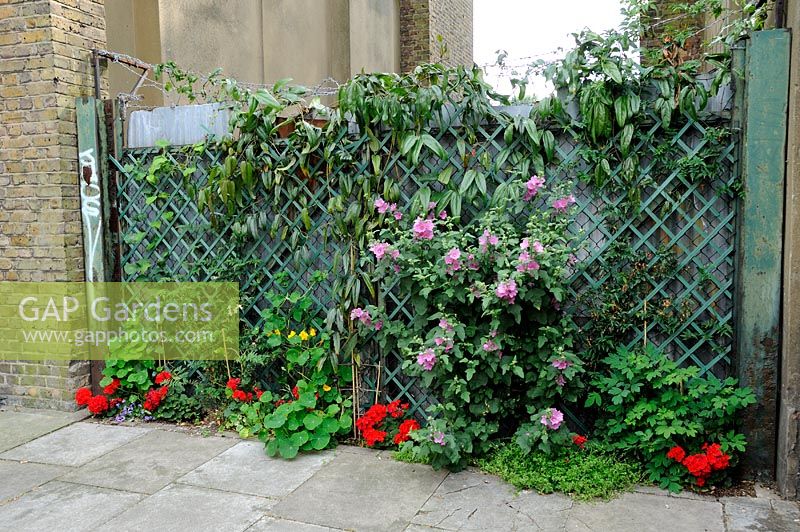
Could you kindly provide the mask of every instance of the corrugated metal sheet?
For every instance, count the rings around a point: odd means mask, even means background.
[[[221,107],[220,104],[201,104],[170,107],[161,107],[146,111],[134,111],[129,118],[127,146],[131,148],[155,146],[156,141],[164,140],[173,145],[182,145],[193,144],[203,140],[208,136],[223,136],[227,134],[230,111]]]

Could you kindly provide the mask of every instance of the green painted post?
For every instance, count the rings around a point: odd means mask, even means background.
[[[744,429],[748,439],[746,469],[760,478],[774,477],[775,458],[781,303],[782,250],[786,131],[789,77],[790,33],[786,30],[770,30],[752,33],[746,50],[743,90],[743,132],[740,164],[744,193],[738,213],[736,320],[737,373],[741,384],[753,388],[758,401],[744,419]]]

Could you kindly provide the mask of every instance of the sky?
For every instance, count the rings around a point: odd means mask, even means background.
[[[570,34],[586,27],[598,32],[618,26],[621,21],[620,0],[474,0],[474,60],[480,66],[497,61],[497,50],[504,50],[508,53],[507,64],[516,64],[531,56],[541,56],[545,59],[556,57],[551,54],[560,47],[570,49],[574,42]],[[511,87],[507,73],[504,77],[496,68],[487,70],[486,80],[502,93],[510,93]],[[543,80],[534,80],[530,87],[539,97],[551,92]]]

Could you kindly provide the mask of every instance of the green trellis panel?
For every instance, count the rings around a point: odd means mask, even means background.
[[[735,199],[738,177],[735,171],[736,136],[723,142],[715,161],[719,170],[713,178],[696,179],[677,166],[654,170],[655,144],[642,141],[637,147],[642,163],[637,178],[641,185],[641,209],[620,221],[606,217],[624,198],[593,192],[586,183],[577,184],[578,211],[571,231],[583,246],[580,259],[585,268],[576,270],[570,282],[573,296],[602,285],[608,280],[592,269],[615,241],[629,240],[634,250],[653,254],[661,248],[672,250],[681,273],[657,285],[637,304],[640,311],[646,299],[667,299],[687,309],[687,318],[676,324],[654,323],[631,330],[630,343],[641,343],[644,335],[678,361],[721,376],[730,375],[733,347],[728,331],[733,325],[734,244],[737,203]],[[288,276],[288,290],[308,290],[312,271],[331,268],[333,253],[344,245],[326,233],[328,198],[339,194],[337,176],[370,173],[372,164],[362,156],[369,136],[354,136],[347,146],[354,162],[346,167],[324,168],[321,162],[311,169],[315,185],[298,178],[297,164],[284,170],[289,182],[278,200],[242,206],[241,212],[265,212],[268,227],[278,217],[291,233],[302,234],[297,244],[259,232],[258,238],[235,238],[232,220],[212,228],[207,214],[197,210],[180,177],[161,179],[156,188],[162,199],[149,205],[145,198],[154,192],[133,166],[147,166],[161,149],[126,149],[111,161],[118,172],[119,217],[124,240],[122,254],[125,281],[156,275],[202,281],[213,275],[212,266],[232,256],[258,259],[264,265],[246,273],[239,283],[255,303],[241,314],[246,324],[258,325],[258,313],[267,303],[262,296],[274,286],[278,272]],[[384,173],[394,176],[402,193],[399,204],[404,205],[422,185],[442,188],[432,177],[447,168],[452,169],[451,181],[458,184],[466,172],[457,149],[457,140],[467,138],[463,129],[453,125],[466,109],[454,102],[450,124],[431,132],[449,153],[449,158],[425,157],[416,167],[392,149],[388,132],[379,139]],[[362,351],[369,365],[362,379],[366,388],[377,387],[376,367],[381,366],[381,390],[385,399],[401,398],[416,410],[436,401],[400,370],[405,355],[398,352],[380,353],[366,346]],[[725,116],[708,115],[699,121],[684,116],[665,132],[656,116],[646,127],[649,134],[658,136],[661,146],[669,146],[675,159],[692,159],[709,141],[710,130],[729,127]],[[571,180],[591,168],[583,148],[568,129],[556,135],[557,161],[546,168],[548,181]],[[478,126],[474,160],[493,159],[504,146],[504,125],[488,122]],[[408,319],[412,314],[408,298],[391,285],[381,287],[380,294],[391,318]],[[220,154],[205,153],[190,181],[200,187]],[[300,148],[287,142],[274,148],[273,159],[298,160]],[[329,285],[322,284],[312,294],[320,312],[330,308]],[[467,224],[486,208],[487,202],[465,203],[463,218]],[[488,194],[501,182],[518,177],[504,171],[492,174]],[[306,230],[296,213],[307,204],[312,226]],[[613,168],[611,179],[622,182],[621,168]],[[178,149],[166,152],[173,159],[181,156]],[[153,228],[150,222],[160,218],[163,223]]]
[[[753,387],[758,402],[744,419],[748,439],[748,466],[766,478],[771,478],[775,461],[776,416],[777,411],[780,325],[785,158],[789,79],[790,33],[787,29],[754,32],[746,49],[746,56],[743,104],[744,133],[741,149],[741,159],[744,196],[741,202],[738,233],[737,274],[738,292],[736,330],[737,334],[738,374],[741,384]]]

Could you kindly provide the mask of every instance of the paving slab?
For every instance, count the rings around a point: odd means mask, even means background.
[[[245,530],[261,518],[274,501],[258,497],[225,492],[187,485],[170,485],[102,525],[102,529],[118,532],[130,531],[139,532],[147,530],[180,531],[212,531],[239,532]]]
[[[620,532],[724,532],[722,504],[715,502],[657,496],[639,493],[625,493],[619,498],[606,502],[581,503],[575,502],[569,513],[565,530],[572,531],[606,530]]]
[[[544,494],[526,490],[519,493],[520,494],[508,503],[510,507],[515,509],[520,513],[516,521],[518,530],[534,529],[539,530],[564,530],[570,510],[574,507],[574,501],[569,497],[560,493]]]
[[[515,530],[519,512],[508,505],[515,495],[513,488],[494,477],[470,470],[448,475],[445,479],[412,520],[412,524],[423,525],[448,530],[484,530],[488,528],[499,530]]]
[[[403,463],[364,453],[341,452],[336,454],[333,460],[322,468],[307,481],[274,507],[271,512],[273,516],[301,522],[346,529],[367,530],[404,530],[419,509],[442,482],[446,475],[444,471],[436,471],[425,465]]]
[[[305,453],[292,460],[268,457],[265,453],[264,444],[260,442],[242,441],[179,479],[179,483],[187,484],[258,496],[279,498],[287,495],[308,479],[326,463],[333,459],[333,452]]]
[[[69,468],[44,464],[27,463],[0,460],[0,504],[14,498],[67,472]]]
[[[234,445],[236,441],[231,439],[216,437],[201,437],[178,432],[152,430],[137,439],[66,475],[62,478],[67,481],[134,492],[152,494]]]
[[[720,499],[724,506],[725,523],[729,532],[757,531],[780,532],[794,532],[800,530],[800,509],[796,502],[778,500],[763,498],[734,497]]]
[[[87,463],[146,434],[151,429],[113,426],[86,422],[82,422],[65,427],[1,454],[0,459],[11,460],[22,460],[32,462],[76,467]]]
[[[54,481],[30,491],[18,499],[0,506],[0,530],[19,532],[30,531],[34,532],[51,531],[67,532],[92,530],[121,512],[137,503],[143,495]]]
[[[21,412],[10,410],[0,410],[0,452],[6,451],[70,424],[85,416],[85,414],[50,411],[27,411]]]
[[[246,530],[249,532],[337,532],[341,530],[332,528],[282,519],[266,516]]]

